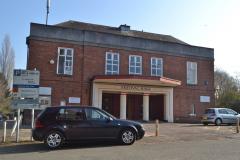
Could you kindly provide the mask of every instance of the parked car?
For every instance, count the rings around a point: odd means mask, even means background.
[[[231,109],[227,108],[209,108],[205,110],[205,113],[202,118],[202,122],[204,125],[208,125],[208,124],[212,123],[216,125],[227,124],[232,124],[236,123],[238,117],[239,119],[240,117],[240,115],[235,111]]]
[[[4,121],[3,116],[0,112],[0,122]]]
[[[106,112],[100,109],[93,107],[84,107],[61,106],[57,107],[48,107],[40,113],[37,117],[35,121],[35,126],[32,132],[33,138],[37,141],[43,141],[49,148],[54,149],[59,147],[65,142],[69,142],[79,140],[91,140],[100,139],[117,140],[123,144],[127,145],[131,145],[136,141],[144,137],[145,131],[142,124],[132,121],[126,120],[122,120],[118,119]]]

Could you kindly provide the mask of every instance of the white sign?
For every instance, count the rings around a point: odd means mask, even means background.
[[[38,94],[39,90],[38,88],[18,88],[16,93],[15,91],[13,95],[14,97],[27,98],[38,98],[39,92]]]
[[[80,97],[69,97],[69,103],[75,103],[79,104],[80,102]]]
[[[13,109],[17,109],[22,108],[20,109],[33,108],[39,108],[39,98],[38,100],[39,94],[39,86],[40,72],[35,70],[34,71],[30,70],[14,70],[13,81],[13,90],[12,88],[13,94],[13,98],[12,103],[11,105]]]
[[[23,109],[28,109],[35,108],[39,108],[39,99],[14,99],[13,101],[12,99],[11,105],[13,109],[20,109],[18,108]]]
[[[39,81],[40,73],[39,71],[23,70],[14,70],[13,83],[13,97],[16,98],[38,98],[39,94]]]
[[[50,87],[39,87],[39,95],[51,95],[52,88]]]
[[[40,72],[35,70],[31,71],[33,70],[14,70],[13,84],[16,85],[38,85],[39,87],[39,78]]]
[[[200,96],[200,102],[208,102],[209,104],[210,100],[210,96]]]

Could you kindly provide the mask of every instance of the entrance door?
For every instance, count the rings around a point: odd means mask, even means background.
[[[127,119],[136,120],[142,120],[143,114],[143,96],[141,95],[127,95]]]
[[[103,93],[102,96],[102,109],[109,113],[118,118],[120,117],[120,94],[108,93]]]
[[[150,120],[154,120],[158,119],[160,120],[164,120],[164,95],[150,95],[149,98],[149,118]]]

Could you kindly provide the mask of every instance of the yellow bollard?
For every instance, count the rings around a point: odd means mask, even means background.
[[[156,137],[159,136],[159,121],[160,120],[156,119],[156,130],[155,135]]]
[[[236,133],[239,133],[239,118],[237,118],[236,127]]]

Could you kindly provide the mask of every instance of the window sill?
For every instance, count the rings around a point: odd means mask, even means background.
[[[74,75],[62,74],[57,74],[57,77],[72,77]]]
[[[189,84],[187,83],[188,86],[197,86],[199,84]]]
[[[129,75],[142,75],[142,73],[129,73]]]
[[[190,115],[189,113],[189,116],[194,117],[196,117],[196,114],[191,113]]]

